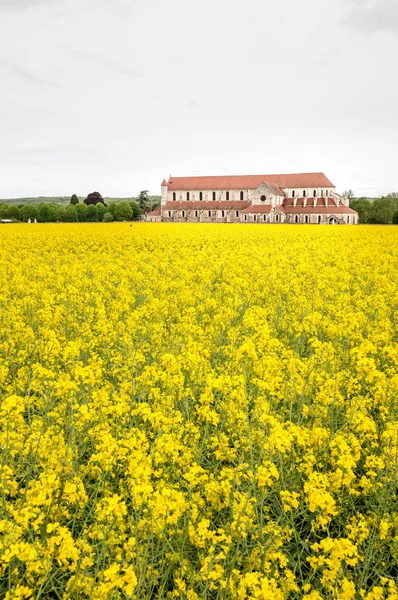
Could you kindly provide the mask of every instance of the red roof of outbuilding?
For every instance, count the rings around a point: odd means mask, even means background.
[[[272,208],[274,208],[270,205],[251,205],[242,211],[243,214],[254,214],[258,213],[262,214],[266,214],[270,213]],[[277,207],[280,208],[283,212],[283,207]]]
[[[281,174],[259,175],[208,176],[182,177],[170,177],[168,183],[168,190],[209,190],[246,189],[257,189],[261,183],[265,182],[275,185],[280,188],[300,188],[335,187],[323,173],[301,173],[297,174]]]
[[[282,206],[283,209],[286,214],[358,214],[354,210],[343,205],[337,206],[331,203],[328,207],[322,206],[305,206],[307,207],[299,206],[294,207],[292,206]]]
[[[152,211],[147,214],[147,216],[157,216],[161,215],[161,209],[157,209],[153,211]]]

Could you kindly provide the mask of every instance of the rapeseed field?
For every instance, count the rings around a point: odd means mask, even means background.
[[[10,599],[200,599],[225,600],[337,599],[398,600],[398,227],[115,224],[9,225],[0,229],[0,598]]]

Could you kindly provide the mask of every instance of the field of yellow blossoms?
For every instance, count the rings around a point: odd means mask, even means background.
[[[398,600],[398,227],[350,227],[147,224],[101,224],[6,225],[0,231],[0,599],[133,599],[228,600],[337,599]]]

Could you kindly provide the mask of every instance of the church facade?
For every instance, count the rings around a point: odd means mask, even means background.
[[[316,224],[358,224],[358,213],[349,207],[349,200],[336,193],[335,187],[323,173],[303,174],[231,176],[170,177],[168,181],[164,180],[161,185],[161,207],[147,215],[147,221],[214,223],[291,223]]]

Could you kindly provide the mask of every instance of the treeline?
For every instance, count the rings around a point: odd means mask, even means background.
[[[365,198],[355,198],[350,201],[350,207],[354,210],[358,212],[359,218],[359,223],[364,224],[398,224],[398,193],[395,192],[383,197],[372,200]]]
[[[37,205],[32,204],[20,205],[16,205],[4,203],[0,204],[0,219],[9,219],[15,222],[27,222],[32,221],[43,222],[101,222],[124,221],[137,221],[141,219],[141,209],[138,203],[131,201],[124,201],[119,203],[110,203],[108,206],[100,202],[88,205],[84,203],[70,204],[66,206],[53,203],[41,203]]]
[[[0,199],[0,203],[21,206],[27,204],[33,204],[38,205],[43,203],[50,204],[62,205],[66,207],[70,202],[70,196],[55,196],[53,197],[41,196],[39,197],[26,197],[22,198]],[[126,201],[139,203],[139,196],[135,197],[104,197],[103,199],[105,204],[118,203]],[[152,204],[160,204],[160,196],[148,196],[147,197]],[[85,197],[78,196],[79,202],[83,202]]]

